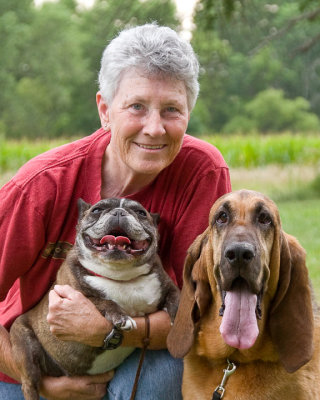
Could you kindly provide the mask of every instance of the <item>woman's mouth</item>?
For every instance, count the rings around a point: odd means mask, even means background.
[[[159,145],[149,145],[145,144],[135,143],[137,146],[143,149],[148,150],[159,150],[163,149],[166,145],[161,144]]]

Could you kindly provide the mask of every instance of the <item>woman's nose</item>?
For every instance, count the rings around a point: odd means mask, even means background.
[[[164,125],[163,119],[162,119],[160,111],[156,109],[152,110],[150,110],[145,117],[144,125],[143,129],[143,133],[152,136],[161,136],[165,134],[166,132]]]

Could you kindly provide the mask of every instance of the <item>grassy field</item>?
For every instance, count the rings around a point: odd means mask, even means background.
[[[245,188],[260,191],[270,196],[278,204],[284,230],[297,237],[307,251],[307,263],[317,296],[320,300],[320,187],[320,135],[307,136],[286,134],[288,135],[266,136],[210,136],[203,138],[217,146],[230,166],[231,179],[234,190]],[[70,139],[27,141],[8,141],[0,138],[0,186],[7,182],[20,166],[32,157],[53,147],[64,143]]]
[[[230,167],[244,167],[248,168],[259,167],[272,164],[284,165],[293,164],[299,164],[314,165],[320,162],[320,135],[310,135],[294,134],[286,133],[288,134],[272,135],[217,135],[203,136],[202,138],[218,147]]]
[[[45,140],[47,139],[29,140],[25,139],[19,140],[6,140],[0,136],[0,172],[1,176],[9,172],[9,173],[18,169],[22,165],[30,159],[37,155],[50,149],[56,147],[71,140],[64,138],[63,139]]]

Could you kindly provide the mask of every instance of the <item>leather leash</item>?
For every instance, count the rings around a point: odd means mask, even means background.
[[[141,353],[139,363],[137,370],[133,387],[131,395],[130,400],[134,400],[135,398],[136,393],[139,379],[142,367],[143,362],[145,357],[146,350],[148,346],[150,343],[150,322],[149,317],[150,316],[146,315],[144,316],[145,320],[145,336],[142,340],[143,347]]]

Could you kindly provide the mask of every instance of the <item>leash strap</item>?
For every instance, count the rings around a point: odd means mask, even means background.
[[[220,392],[219,394],[216,390],[213,395],[212,400],[220,400],[222,398],[220,394]]]
[[[146,350],[148,346],[150,343],[150,322],[149,317],[150,316],[146,315],[144,316],[145,320],[145,336],[142,340],[143,346],[140,357],[139,364],[137,370],[133,387],[131,395],[130,400],[134,400],[135,398],[136,393],[139,379],[142,367],[143,362],[145,357]]]
[[[228,363],[227,369],[224,369],[223,371],[224,373],[223,378],[220,384],[220,385],[217,386],[213,394],[212,400],[220,400],[223,398],[225,391],[225,385],[230,375],[231,375],[235,372],[236,368],[236,365],[227,359],[227,363]]]

